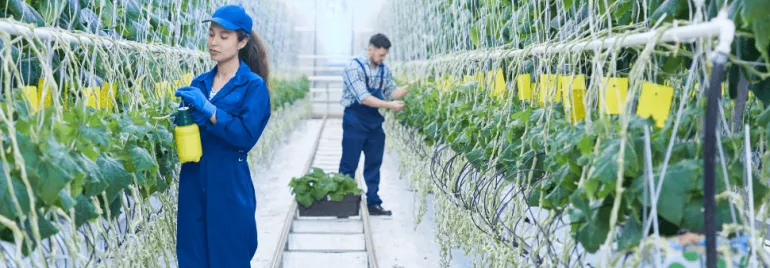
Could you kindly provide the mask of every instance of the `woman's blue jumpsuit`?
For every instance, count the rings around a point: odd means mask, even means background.
[[[269,93],[263,78],[252,72],[243,61],[234,77],[230,79],[210,101],[216,108],[216,125],[209,122],[201,127],[202,157],[198,163],[186,163],[182,165],[180,177],[178,204],[177,255],[179,267],[250,267],[250,262],[257,249],[257,229],[255,217],[256,203],[255,192],[247,162],[247,154],[259,139],[271,115],[271,109]],[[191,86],[199,88],[205,96],[209,96],[217,69],[214,69],[197,77],[192,81]]]

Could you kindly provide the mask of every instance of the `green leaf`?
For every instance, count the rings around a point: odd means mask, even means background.
[[[627,220],[620,233],[620,237],[618,237],[618,247],[622,250],[635,248],[641,240],[642,236],[642,224],[635,217],[631,216]]]
[[[38,228],[41,239],[47,238],[59,232],[58,228],[57,228],[45,217],[37,217]],[[25,221],[25,225],[29,228],[27,228],[27,232],[30,237],[33,237],[32,230],[28,227],[32,226],[30,218]]]
[[[154,170],[157,168],[157,164],[154,159],[146,149],[138,147],[134,147],[130,150],[131,158],[135,172],[141,172],[147,170]]]
[[[694,232],[700,232],[704,230],[703,198],[699,197],[688,201],[684,207],[682,220],[681,225],[682,228],[686,228]]]
[[[107,182],[104,178],[104,175],[97,164],[93,161],[85,156],[81,156],[79,159],[81,167],[86,175],[85,179],[83,182],[82,187],[84,191],[84,195],[87,197],[95,196],[103,192],[109,186]]]
[[[314,200],[311,196],[307,195],[296,195],[296,198],[295,198],[298,203],[307,208],[308,207],[314,202]]]
[[[589,135],[585,135],[580,141],[578,145],[582,155],[586,156],[591,154],[593,150],[595,138]]]
[[[765,15],[757,18],[752,21],[752,29],[755,34],[755,44],[756,48],[762,55],[765,59],[766,62],[770,62],[770,56],[768,53],[768,49],[770,49],[770,34],[767,33],[767,29],[770,29],[770,13],[765,13]],[[764,7],[770,6],[766,3],[764,3]]]
[[[91,127],[83,125],[78,128],[78,130],[85,140],[89,141],[95,145],[100,147],[104,147],[108,146],[110,142],[109,138],[104,127],[99,126]]]
[[[102,153],[97,161],[97,164],[102,172],[104,178],[108,185],[106,190],[108,201],[111,201],[115,199],[121,191],[128,187],[131,182],[131,175],[126,171],[121,163]]]
[[[617,156],[620,150],[620,140],[611,140],[602,145],[604,148],[599,157],[595,159],[593,164],[595,168],[593,178],[597,178],[606,183],[617,181],[618,163]],[[639,159],[633,147],[628,140],[625,145],[624,158],[624,176],[636,176],[639,171]]]
[[[63,189],[58,193],[59,198],[58,203],[57,205],[65,210],[67,210],[71,209],[75,205],[77,201],[74,199],[72,197],[67,189]]]
[[[37,1],[37,9],[41,14],[47,24],[50,25],[54,24],[58,20],[65,8],[67,3],[63,1]]]
[[[30,176],[30,182],[39,195],[39,198],[48,204],[53,204],[59,198],[58,194],[71,180],[81,173],[81,171],[78,164],[72,156],[70,156],[66,148],[55,140],[52,136],[48,140],[44,145],[41,145],[46,161],[40,163],[37,169],[39,177],[34,176]]]
[[[690,201],[690,192],[698,187],[698,182],[702,175],[701,164],[696,160],[685,160],[672,164],[668,166],[660,194],[657,204],[658,214],[670,222],[677,225],[681,225],[685,207]],[[657,185],[659,182],[659,171],[656,171],[655,178]]]
[[[688,6],[687,1],[673,0],[665,0],[653,13],[649,18],[652,23],[656,23],[661,17],[665,16],[664,22],[669,22],[677,19],[684,9],[685,10]]]
[[[76,213],[75,222],[77,227],[81,226],[87,222],[99,216],[96,211],[96,209],[91,199],[82,195],[76,197],[75,211]]]
[[[22,210],[20,214],[14,203],[14,195],[12,195],[9,189],[7,180],[2,173],[3,166],[0,164],[0,215],[13,219],[14,219],[22,214],[28,214],[30,207],[30,203],[26,188],[22,182],[16,179],[12,179],[11,182],[16,199],[17,199]]]
[[[474,46],[478,47],[479,45],[480,33],[480,29],[481,25],[482,24],[478,23],[472,26],[470,30],[470,37],[472,42]]]
[[[770,6],[766,0],[743,0],[743,18],[747,24],[751,22],[766,16],[770,15]],[[763,32],[754,32],[758,34]]]
[[[343,200],[345,195],[344,193],[334,193],[329,195],[330,199],[333,201],[339,202]]]

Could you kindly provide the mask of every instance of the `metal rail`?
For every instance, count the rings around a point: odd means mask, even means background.
[[[289,236],[291,232],[294,221],[298,219],[298,203],[292,198],[279,239],[278,244],[272,258],[270,268],[279,268],[283,267],[284,255],[289,246]],[[368,210],[366,203],[366,197],[362,194],[360,215],[363,229],[364,241],[366,252],[368,268],[378,268],[375,250],[374,249]],[[323,115],[321,126],[316,134],[315,140],[312,147],[312,154],[305,164],[304,168],[305,172],[309,172],[315,160],[318,150],[319,144],[325,130],[328,119],[328,115]],[[357,184],[362,185],[363,181],[357,177]]]

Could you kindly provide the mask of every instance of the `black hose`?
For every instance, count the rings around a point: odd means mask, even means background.
[[[724,71],[727,58],[726,54],[717,51],[712,59],[713,67],[707,90],[708,98],[706,109],[705,121],[704,146],[704,171],[704,224],[706,236],[706,267],[711,268],[716,268],[717,259],[716,244],[715,193],[715,168],[714,164],[716,155],[716,138],[719,122],[719,115],[721,91],[721,85],[724,78]]]

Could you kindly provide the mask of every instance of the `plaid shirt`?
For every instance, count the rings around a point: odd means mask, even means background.
[[[353,60],[348,64],[343,73],[343,90],[340,104],[347,107],[354,103],[361,103],[367,97],[373,95],[366,89],[364,71],[365,71],[369,78],[369,86],[375,90],[379,88],[380,82],[379,67],[372,69],[367,53],[364,51],[357,59],[361,62],[365,70],[362,70],[361,66]],[[383,89],[383,96],[386,100],[390,100],[395,89],[396,85],[392,77],[392,73],[388,67],[384,66],[382,78],[384,80],[382,85]]]

